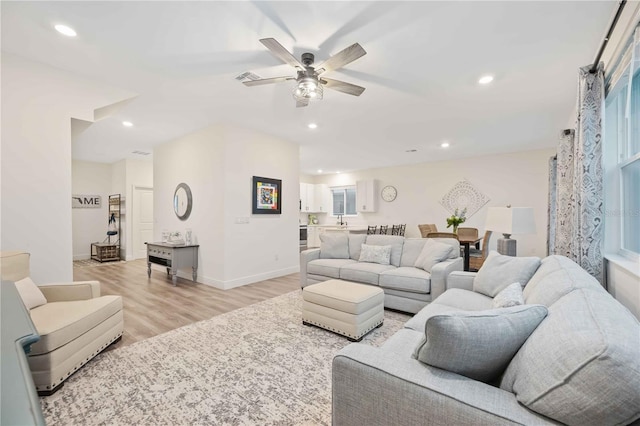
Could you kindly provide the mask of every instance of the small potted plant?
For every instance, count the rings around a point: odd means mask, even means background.
[[[453,227],[453,233],[457,233],[457,230],[460,224],[464,223],[466,221],[466,217],[465,217],[467,210],[465,207],[459,214],[459,212],[457,208],[454,213],[454,214],[446,219],[447,223],[447,228],[454,226]]]

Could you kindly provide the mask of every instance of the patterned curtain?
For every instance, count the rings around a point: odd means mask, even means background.
[[[603,231],[603,199],[602,136],[602,119],[604,108],[604,83],[603,64],[601,63],[595,73],[591,74],[589,70],[591,66],[580,68],[579,73],[578,98],[578,114],[575,131],[565,131],[561,136],[557,151],[557,158],[554,172],[550,172],[550,191],[555,193],[552,207],[552,194],[550,193],[549,232],[548,246],[550,254],[559,254],[571,258],[602,283],[603,279],[603,258],[602,253]],[[551,184],[554,173],[556,185]]]
[[[557,156],[554,156],[549,159],[549,190],[548,205],[547,248],[547,255],[555,254],[556,217],[557,205],[556,193],[557,183]]]

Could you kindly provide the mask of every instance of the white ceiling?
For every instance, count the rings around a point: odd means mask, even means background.
[[[95,123],[75,138],[73,150],[75,159],[112,163],[123,158],[138,158],[132,150],[151,151],[154,146],[215,123],[233,123],[299,143],[301,147],[301,173],[347,171],[555,146],[558,132],[569,124],[576,100],[577,68],[592,62],[618,2],[609,1],[459,2],[90,2],[2,2],[2,49],[140,94],[113,116]],[[297,57],[308,51],[315,54],[317,64],[356,41],[369,53],[346,67],[326,76],[367,87],[362,96],[355,97],[326,89],[324,99],[304,108],[295,108],[291,94],[293,82],[248,88],[233,78],[242,72],[251,70],[264,78],[294,74],[293,69],[274,58],[258,40],[273,36]],[[56,23],[68,24],[78,32],[77,38],[67,38],[52,30]],[[488,86],[477,85],[477,79],[485,73],[495,74],[495,82]],[[445,151],[438,145],[446,139],[452,146]],[[133,128],[122,127],[123,119],[135,123]],[[318,122],[317,130],[308,130],[308,122]]]

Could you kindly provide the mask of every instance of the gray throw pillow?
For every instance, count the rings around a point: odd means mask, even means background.
[[[503,289],[514,282],[518,282],[525,286],[541,264],[541,259],[537,257],[516,257],[499,254],[497,251],[491,251],[489,255],[478,272],[474,279],[473,286],[473,291],[480,293],[493,298]]]
[[[360,256],[360,252],[362,244],[364,244],[367,236],[367,234],[353,234],[349,233],[348,236],[349,251],[349,255],[351,259],[358,260]]]
[[[359,261],[362,262],[376,263],[384,265],[390,265],[390,262],[392,246],[390,245],[383,246],[379,245],[374,245],[362,244],[360,256]]]
[[[320,248],[320,259],[349,259],[349,253],[348,234],[341,232],[326,232],[320,235],[320,239],[321,243]]]
[[[494,298],[492,304],[494,308],[502,308],[516,306],[524,304],[524,300],[522,287],[520,283],[512,283],[497,294]]]
[[[431,270],[436,264],[448,259],[453,249],[451,245],[435,241],[432,239],[427,239],[422,250],[415,263],[414,267],[421,268],[428,272],[431,272]]]
[[[531,334],[547,315],[547,308],[542,305],[524,305],[507,308],[481,311],[456,312],[440,315],[435,315],[427,319],[424,338],[415,349],[413,356],[421,362],[477,380],[489,383],[499,378],[517,352]]]

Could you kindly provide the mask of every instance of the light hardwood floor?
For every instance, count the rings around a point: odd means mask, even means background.
[[[128,262],[107,263],[97,266],[74,267],[74,281],[95,280],[101,281],[101,295],[119,295],[123,297],[124,311],[124,333],[121,341],[108,348],[112,349],[125,346],[174,329],[283,294],[300,289],[299,274],[293,274],[228,290],[223,290],[179,278],[177,287],[172,286],[170,278],[162,271],[152,270],[151,279],[147,277],[146,261],[142,259]]]

